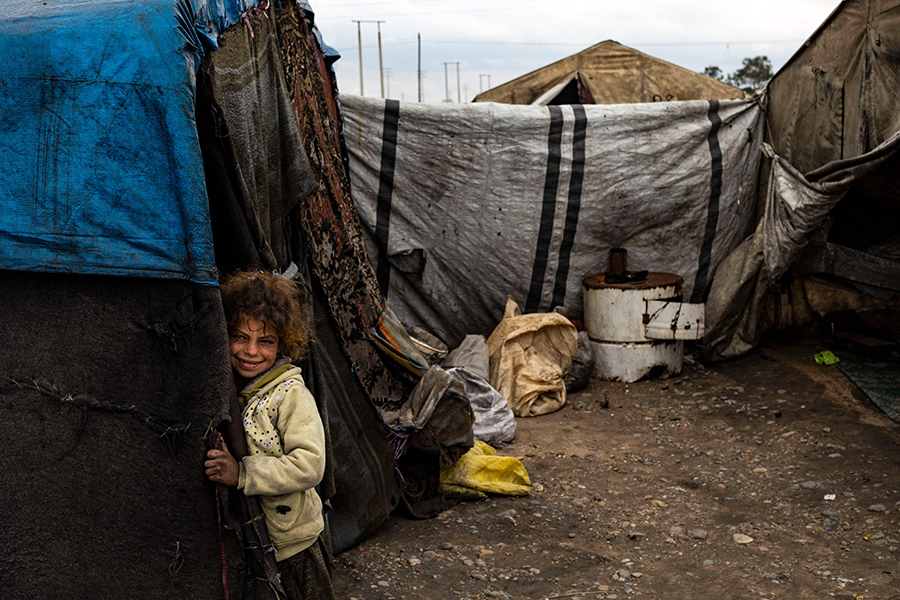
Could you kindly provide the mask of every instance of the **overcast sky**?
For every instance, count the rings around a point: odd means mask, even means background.
[[[766,55],[777,71],[838,5],[838,0],[652,0],[553,0],[545,3],[535,0],[309,0],[325,42],[343,55],[335,66],[341,93],[360,94],[358,26],[362,32],[363,91],[366,96],[380,97],[378,27],[381,33],[386,96],[407,101],[417,101],[417,35],[421,35],[421,58],[423,74],[423,101],[437,103],[445,100],[448,88],[451,101],[470,101],[479,91],[493,87],[578,52],[599,42],[609,39],[700,73],[708,65],[718,65],[726,75],[741,67],[743,58]],[[353,20],[384,21],[357,25]],[[459,87],[457,83],[457,61],[459,65]]]

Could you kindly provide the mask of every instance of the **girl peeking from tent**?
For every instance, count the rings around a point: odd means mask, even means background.
[[[208,451],[205,467],[209,480],[228,486],[235,486],[246,495],[259,497],[270,538],[276,549],[281,582],[288,600],[313,599],[334,599],[334,594],[322,536],[324,526],[322,503],[314,487],[323,479],[326,458],[324,429],[314,398],[304,384],[300,369],[290,364],[304,353],[308,339],[305,316],[294,281],[260,272],[238,272],[227,279],[220,285],[229,333],[231,361],[248,452],[238,463],[226,446]]]

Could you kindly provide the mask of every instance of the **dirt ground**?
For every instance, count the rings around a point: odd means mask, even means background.
[[[687,364],[682,375],[627,384],[593,380],[586,390],[570,395],[566,407],[551,415],[517,421],[517,436],[501,453],[521,459],[535,488],[529,497],[491,496],[484,501],[461,503],[432,520],[418,521],[391,516],[368,541],[336,557],[334,573],[337,596],[344,599],[581,599],[642,597],[656,599],[900,599],[900,469],[900,430],[835,368],[815,364],[812,340],[771,343],[741,359],[719,364]]]

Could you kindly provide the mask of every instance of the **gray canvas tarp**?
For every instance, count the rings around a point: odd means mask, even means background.
[[[820,228],[831,211],[853,185],[865,185],[870,178],[869,187],[886,189],[897,165],[891,161],[900,146],[900,131],[889,139],[872,151],[862,156],[830,163],[804,176],[784,159],[778,156],[768,144],[764,145],[764,153],[772,160],[772,169],[762,225],[763,229],[765,265],[771,279],[776,282],[800,256],[814,231]]]
[[[763,122],[756,102],[743,100],[592,106],[430,105],[341,96],[354,196],[381,287],[398,316],[431,331],[453,348],[470,332],[488,336],[501,317],[509,294],[530,313],[567,305],[574,319],[582,313],[582,278],[607,271],[609,249],[621,246],[629,251],[629,269],[677,273],[685,278],[685,300],[700,302],[718,263],[752,231]]]

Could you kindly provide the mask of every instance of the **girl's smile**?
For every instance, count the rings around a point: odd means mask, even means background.
[[[236,373],[242,377],[252,379],[267,371],[275,362],[278,353],[279,337],[274,331],[267,331],[267,323],[248,317],[243,319],[230,335],[230,350],[232,365]]]

